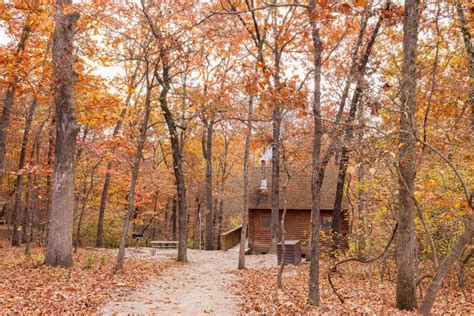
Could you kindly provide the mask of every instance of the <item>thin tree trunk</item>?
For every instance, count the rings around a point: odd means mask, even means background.
[[[101,195],[101,200],[99,209],[99,213],[97,230],[96,247],[100,248],[103,247],[103,237],[104,221],[107,201],[108,193],[110,185],[111,177],[112,165],[113,167],[112,161],[108,161],[106,169],[106,173],[103,187]],[[125,102],[125,106],[122,110],[118,121],[115,127],[113,132],[112,137],[116,137],[119,133],[121,129],[125,116],[127,112],[127,108],[129,107],[132,94],[132,89],[129,89]],[[136,88],[136,77],[140,67],[140,63],[138,63],[131,78],[131,88]]]
[[[162,234],[162,236],[161,237],[165,239],[169,239],[169,235],[168,222],[168,211],[165,212],[164,220],[162,224],[162,230],[161,228]]]
[[[352,82],[353,82],[355,71],[357,70],[359,49],[362,44],[368,20],[368,15],[364,13],[361,20],[361,28],[360,26],[358,37],[351,56],[351,63],[350,67],[343,90],[340,101],[334,124],[336,127],[339,125],[343,115],[346,102]],[[318,181],[320,187],[324,179],[325,170],[329,162],[336,152],[338,139],[338,135],[335,134],[328,148],[323,156],[320,160],[319,169],[319,176]]]
[[[28,254],[30,253],[30,244],[34,239],[34,219],[36,208],[36,201],[38,194],[38,178],[36,173],[29,173],[28,180],[28,191],[25,200],[26,203],[30,202],[25,208],[26,223],[24,223],[24,228],[26,237],[25,244],[25,253]],[[38,166],[40,162],[40,138],[39,136],[43,127],[42,125],[38,132],[33,145],[33,149],[30,156],[31,162],[36,157],[35,165]],[[31,189],[33,185],[34,189]]]
[[[428,128],[428,120],[432,102],[433,97],[437,84],[436,76],[438,67],[439,53],[441,41],[441,34],[439,24],[439,18],[441,10],[441,4],[439,0],[436,4],[435,26],[436,32],[436,45],[433,64],[433,68],[431,77],[431,81],[427,103],[426,109],[424,114],[423,125],[423,139],[426,143],[428,134],[427,130]],[[423,146],[423,153],[425,149],[425,146]]]
[[[221,172],[221,175],[219,187],[219,201],[217,211],[217,231],[216,235],[217,239],[217,249],[221,249],[220,236],[222,234],[223,226],[223,218],[224,196],[225,184],[227,176],[228,168],[228,152],[230,141],[230,139],[224,136],[224,152],[222,158],[219,163]]]
[[[215,244],[217,250],[221,249],[221,241],[220,237],[222,233],[224,204],[224,195],[225,183],[227,176],[227,159],[229,150],[230,138],[224,135],[224,152],[219,159],[219,167],[217,176],[219,181],[216,185],[219,189],[219,200],[215,199],[216,207],[216,233]],[[220,177],[218,176],[220,172]]]
[[[35,96],[28,110],[25,122],[25,126],[22,139],[19,162],[18,170],[19,174],[17,175],[15,189],[15,202],[13,216],[12,244],[12,246],[20,246],[20,235],[19,235],[21,215],[22,211],[22,202],[21,204],[23,181],[23,174],[22,170],[25,166],[26,154],[32,122],[35,110],[37,106],[37,100]]]
[[[65,7],[71,4],[72,0],[57,0],[56,5],[53,53],[53,78],[54,100],[56,111],[56,136],[54,178],[49,227],[48,243],[45,258],[45,263],[50,266],[59,266],[68,267],[72,265],[72,238],[74,203],[74,182],[76,137],[79,130],[76,120],[76,115],[74,103],[74,84],[76,75],[73,70],[73,40],[75,32],[75,26],[80,14],[76,12],[64,14]]]
[[[336,117],[336,125],[340,121],[344,112],[346,101],[349,95],[349,91],[352,83],[354,79],[355,72],[356,72],[359,60],[358,57],[360,48],[363,42],[365,32],[368,22],[368,14],[364,13],[361,18],[361,25],[359,30],[358,37],[351,56],[351,62],[349,72],[347,76],[344,88],[342,93],[338,111]]]
[[[24,203],[25,203],[23,211],[22,226],[22,243],[29,243],[29,237],[28,235],[31,229],[32,225],[32,220],[31,216],[32,212],[32,206],[33,200],[32,202],[33,190],[34,180],[32,172],[28,172],[27,185],[25,195]],[[33,143],[31,152],[30,157],[30,163],[33,163],[37,148],[35,143]]]
[[[416,154],[414,133],[416,128],[416,56],[419,20],[419,0],[405,0],[405,13],[403,29],[404,33],[403,46],[403,60],[402,75],[400,128],[399,140],[400,144],[399,155],[399,195],[397,245],[397,276],[396,299],[396,308],[404,310],[414,310],[417,306],[415,280],[415,250],[416,244],[414,223],[415,207],[409,192],[414,192],[414,186],[416,170]]]
[[[21,222],[22,230],[22,238],[21,236],[22,243],[26,243],[28,239],[29,221],[30,218],[29,213],[30,207],[29,207],[31,187],[32,187],[32,173],[29,171],[27,179],[27,186],[25,194],[24,205],[21,215],[22,215],[22,224]],[[20,154],[20,161],[22,155],[26,153],[27,145],[28,147],[29,136],[28,136],[31,129],[32,122],[35,110],[36,110],[37,102],[36,96],[32,102],[27,115]],[[35,144],[32,145],[30,160],[32,161],[34,157],[35,151]],[[22,208],[20,206],[16,215],[19,216]],[[19,192],[20,198],[21,200],[21,192]],[[22,167],[18,170],[20,170],[24,167]]]
[[[310,9],[308,13],[309,23],[310,21],[313,50],[313,59],[312,61],[314,69],[313,88],[313,94],[312,107],[314,119],[313,149],[312,152],[312,169],[311,192],[312,199],[311,220],[311,229],[309,251],[310,262],[309,277],[309,293],[308,295],[310,302],[316,305],[320,305],[319,265],[320,255],[320,246],[319,242],[320,226],[320,187],[319,183],[320,175],[320,158],[322,131],[321,108],[321,87],[322,57],[323,46],[316,20],[315,21],[316,4],[316,0],[310,0]]]
[[[34,209],[38,192],[36,172],[33,176],[32,171],[28,173],[27,189],[25,196],[25,205],[23,213],[22,226],[22,242],[27,243],[25,251],[29,252],[29,242],[33,240],[33,231]],[[36,165],[39,166],[40,136],[44,126],[49,118],[49,113],[48,118],[40,125],[35,137],[34,144],[33,142],[30,158],[30,162],[33,163],[36,154]],[[35,95],[28,111],[28,114],[31,114],[31,122],[32,121],[37,105],[37,98]],[[42,68],[44,70],[48,53],[51,48],[51,41],[48,41],[45,53],[42,62]],[[38,86],[38,91],[43,90],[43,85],[41,82]],[[31,123],[30,121],[29,127],[24,129],[31,130]],[[34,190],[32,190],[32,186],[34,186]],[[28,122],[28,116],[27,118],[27,124]]]
[[[29,229],[30,235],[28,241],[33,242],[34,238],[35,216],[38,216],[37,211],[37,201],[39,194],[39,177],[37,173],[34,173],[32,181],[34,188],[31,200],[31,206],[29,212],[30,212]],[[35,140],[35,148],[36,146],[35,155],[36,155],[35,160],[35,165],[38,166],[40,165],[40,152],[41,136],[40,138],[42,127],[36,135]],[[38,224],[36,229],[39,229]]]
[[[206,197],[206,215],[205,250],[214,250],[213,233],[214,228],[213,221],[213,186],[212,179],[213,175],[212,158],[212,141],[214,125],[214,121],[212,117],[211,120],[205,123],[206,130],[203,134],[202,139],[202,150],[206,163],[206,175],[205,179]]]
[[[138,180],[139,172],[143,149],[145,144],[148,125],[151,109],[151,95],[154,79],[150,83],[148,64],[147,65],[145,73],[147,83],[146,86],[145,112],[141,126],[133,165],[131,173],[131,182],[128,197],[127,211],[125,215],[124,224],[120,242],[119,251],[117,257],[117,261],[114,270],[115,273],[123,270],[125,251],[130,223],[131,218],[135,210],[135,191]]]
[[[243,169],[243,198],[242,221],[242,226],[240,242],[239,248],[239,252],[238,269],[245,269],[245,250],[247,242],[247,236],[249,216],[249,178],[250,146],[253,123],[252,118],[253,113],[253,109],[254,95],[252,94],[249,98],[248,108],[247,113],[247,118],[245,142],[244,158]]]
[[[201,250],[201,238],[200,234],[201,234],[200,227],[200,223],[201,203],[199,199],[200,198],[196,198],[196,204],[195,223],[195,237],[194,239],[196,243],[196,248],[199,250]]]
[[[435,270],[437,269],[439,265],[439,261],[436,246],[432,235],[429,229],[428,223],[426,221],[424,217],[424,215],[420,206],[413,192],[409,191],[410,195],[412,199],[419,218],[421,222],[426,235],[430,245],[432,251],[432,255],[433,265]],[[401,177],[399,168],[395,165],[396,168],[400,179],[407,190],[409,190],[407,183],[405,182],[403,177]]]
[[[281,92],[280,81],[280,61],[281,57],[279,43],[278,45],[279,37],[277,29],[277,9],[274,8],[273,17],[274,45],[273,49],[274,65],[273,74],[274,86],[276,89],[276,99],[273,103],[272,118],[272,135],[273,139],[272,144],[272,174],[271,197],[271,240],[270,253],[276,253],[276,248],[278,241],[279,213],[280,167],[280,145],[281,123],[280,90]]]
[[[440,265],[436,271],[434,276],[428,288],[418,312],[424,315],[429,315],[437,295],[442,285],[444,279],[453,263],[460,257],[465,246],[469,244],[473,238],[474,230],[474,217],[471,216],[469,221],[465,228],[465,230],[461,237],[459,238],[453,247],[442,261]]]
[[[342,204],[344,193],[344,187],[350,153],[349,144],[352,142],[354,131],[353,123],[354,125],[358,104],[362,101],[360,101],[363,91],[364,79],[366,67],[374,44],[380,28],[382,20],[382,16],[380,16],[370,38],[365,51],[359,63],[358,72],[358,78],[355,90],[351,101],[348,118],[346,120],[346,125],[345,132],[339,165],[338,179],[337,180],[335,201],[334,205],[332,223],[332,230],[333,250],[340,249]]]
[[[88,200],[89,200],[89,196],[93,188],[94,184],[94,178],[95,168],[91,171],[90,180],[90,184],[88,189],[86,189],[83,195],[82,199],[82,203],[81,210],[79,216],[76,234],[74,249],[74,253],[76,253],[79,246],[80,246],[81,240],[81,231],[83,218]]]
[[[183,167],[183,144],[180,144],[179,136],[176,124],[168,105],[167,97],[171,87],[169,70],[170,72],[170,67],[164,60],[162,73],[163,77],[159,80],[162,87],[159,99],[161,109],[165,118],[170,135],[170,139],[172,150],[174,173],[176,181],[179,228],[178,253],[178,261],[185,262],[187,261],[187,219],[186,196],[186,191]]]
[[[290,180],[290,174],[286,168],[285,166],[286,175],[287,173],[287,178],[284,184],[282,189],[283,197],[283,211],[281,219],[281,241],[280,241],[282,249],[281,257],[281,261],[277,276],[277,287],[278,289],[282,289],[282,275],[284,270],[286,253],[285,240],[286,236],[285,221],[287,210],[287,187]]]
[[[358,194],[358,225],[358,253],[359,257],[363,257],[365,253],[367,233],[366,227],[367,215],[365,200],[365,194],[364,189],[359,185],[364,181],[364,177],[365,173],[363,163],[361,163],[358,169],[358,176],[357,174],[359,186],[357,194]],[[362,136],[359,136],[359,140],[361,140]]]
[[[177,202],[176,198],[173,198],[172,205],[172,214],[171,218],[172,234],[172,238],[175,242],[177,239]]]
[[[6,90],[4,102],[4,106],[2,112],[2,116],[0,120],[0,194],[2,190],[3,176],[5,171],[6,143],[7,133],[10,122],[10,118],[12,107],[13,107],[16,89],[19,79],[18,75],[15,74],[9,82]],[[14,71],[16,71],[21,64],[22,55],[24,51],[26,42],[30,34],[31,30],[30,26],[26,22],[23,27],[22,34],[19,42],[17,47],[16,54],[18,58],[14,66]]]
[[[468,97],[468,103],[471,108],[471,128],[474,129],[474,50],[471,33],[470,33],[467,19],[466,19],[462,5],[459,0],[456,0],[455,3],[457,14],[459,18],[461,31],[463,38],[466,52],[468,59],[469,70],[469,74],[471,82],[470,91]]]
[[[49,214],[51,213],[52,187],[52,179],[50,170],[54,169],[53,162],[53,156],[55,144],[55,138],[54,129],[56,122],[54,114],[51,120],[51,125],[49,129],[48,136],[48,145],[47,160],[48,172],[46,176],[46,195],[47,199],[46,206],[47,204],[46,211],[46,215],[44,211],[42,215],[42,220],[43,224],[41,226],[41,230],[43,237],[42,244],[45,244],[47,240],[47,228],[49,225]]]

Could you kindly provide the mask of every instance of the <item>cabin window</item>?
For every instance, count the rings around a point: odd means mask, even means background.
[[[263,228],[267,228],[270,229],[271,227],[271,216],[267,215],[263,215],[262,217],[261,215],[261,225]]]
[[[321,219],[321,228],[324,230],[330,230],[332,226],[332,217],[330,216],[322,216]]]

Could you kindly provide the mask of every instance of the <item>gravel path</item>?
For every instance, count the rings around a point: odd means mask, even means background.
[[[230,282],[234,280],[238,256],[238,252],[230,250],[226,252],[218,251],[204,251],[188,250],[188,263],[171,268],[162,275],[153,279],[142,288],[131,293],[124,293],[114,301],[103,307],[102,312],[106,314],[148,314],[171,315],[235,315],[239,313],[239,299],[232,294]],[[273,261],[271,256],[246,256],[249,266],[258,266],[269,265]],[[156,256],[151,257],[157,260],[176,257],[176,250],[157,250]],[[139,255],[149,257],[148,251],[138,249]]]

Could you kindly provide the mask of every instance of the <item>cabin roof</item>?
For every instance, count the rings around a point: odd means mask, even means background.
[[[310,210],[312,205],[311,200],[311,175],[307,173],[303,173],[291,176],[287,189],[287,209],[294,210]],[[253,168],[249,175],[249,209],[271,209],[271,187],[272,183],[271,176],[271,167],[266,167],[265,173],[268,185],[268,189],[264,190],[259,189],[263,175],[263,168]],[[334,206],[336,191],[338,168],[334,163],[329,163],[326,168],[325,175],[321,189],[320,206],[320,210],[332,210]],[[279,206],[282,210],[284,201],[282,189],[287,177],[283,171],[280,175],[280,185]],[[347,199],[343,200],[343,209],[347,209]]]

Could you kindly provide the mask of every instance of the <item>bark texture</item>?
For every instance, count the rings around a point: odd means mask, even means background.
[[[273,105],[272,116],[272,174],[271,197],[271,242],[270,253],[276,253],[276,247],[278,240],[279,214],[280,170],[280,149],[281,145],[280,141],[282,113],[281,112],[280,99],[281,94],[280,79],[280,67],[281,53],[279,44],[279,32],[277,31],[276,18],[274,15],[274,26],[273,26],[275,35],[273,48],[274,66],[273,74],[274,86],[276,89],[276,99]]]
[[[249,202],[249,168],[250,146],[251,136],[253,125],[252,119],[253,109],[254,96],[252,94],[249,99],[247,114],[247,131],[245,141],[243,180],[243,198],[242,221],[242,226],[240,243],[239,248],[239,252],[238,269],[245,269],[245,249],[247,241],[247,236],[249,216],[248,212]]]
[[[460,23],[460,27],[464,42],[466,52],[468,59],[469,74],[471,81],[470,90],[468,98],[468,104],[471,108],[471,128],[474,129],[474,49],[472,41],[472,36],[469,30],[468,21],[465,16],[463,7],[459,0],[456,0],[455,3],[457,13]]]
[[[205,183],[206,207],[206,215],[205,238],[205,250],[214,250],[214,241],[213,234],[214,230],[213,219],[213,181],[212,146],[212,140],[214,128],[214,121],[212,117],[209,121],[205,120],[205,130],[202,136],[202,152],[206,162]]]
[[[282,281],[282,277],[284,269],[285,264],[286,252],[286,248],[285,243],[286,237],[285,220],[287,212],[287,189],[291,176],[287,169],[285,165],[284,166],[287,177],[282,189],[283,201],[283,211],[281,219],[281,237],[280,241],[282,249],[281,258],[282,258],[279,269],[277,275],[277,288],[281,290],[283,286]]]
[[[319,233],[320,235],[320,187],[319,183],[320,173],[320,159],[322,131],[321,108],[321,78],[323,45],[316,20],[314,19],[316,7],[316,0],[310,0],[309,20],[311,28],[311,34],[313,49],[312,63],[314,68],[312,109],[314,118],[313,149],[312,154],[312,167],[311,194],[312,198],[311,221],[310,248],[309,290],[309,301],[316,305],[320,304],[319,268],[320,252]]]
[[[405,5],[403,49],[402,83],[400,100],[401,105],[399,141],[400,145],[398,161],[400,173],[399,180],[398,230],[397,235],[397,256],[396,260],[397,268],[396,307],[403,310],[414,310],[417,306],[415,280],[415,252],[416,240],[414,224],[415,206],[410,194],[414,191],[414,185],[416,173],[416,154],[414,133],[416,128],[416,56],[419,21],[419,0],[406,0]]]
[[[49,229],[48,242],[45,257],[46,265],[68,267],[72,265],[72,242],[74,203],[75,150],[76,146],[76,139],[79,129],[76,120],[76,113],[74,103],[74,84],[76,75],[73,70],[73,40],[75,32],[75,26],[80,14],[76,12],[64,14],[65,7],[71,4],[72,0],[57,0],[56,5],[53,53],[53,79],[54,101],[56,112],[56,139],[52,198],[51,199],[51,209],[49,219]]]

